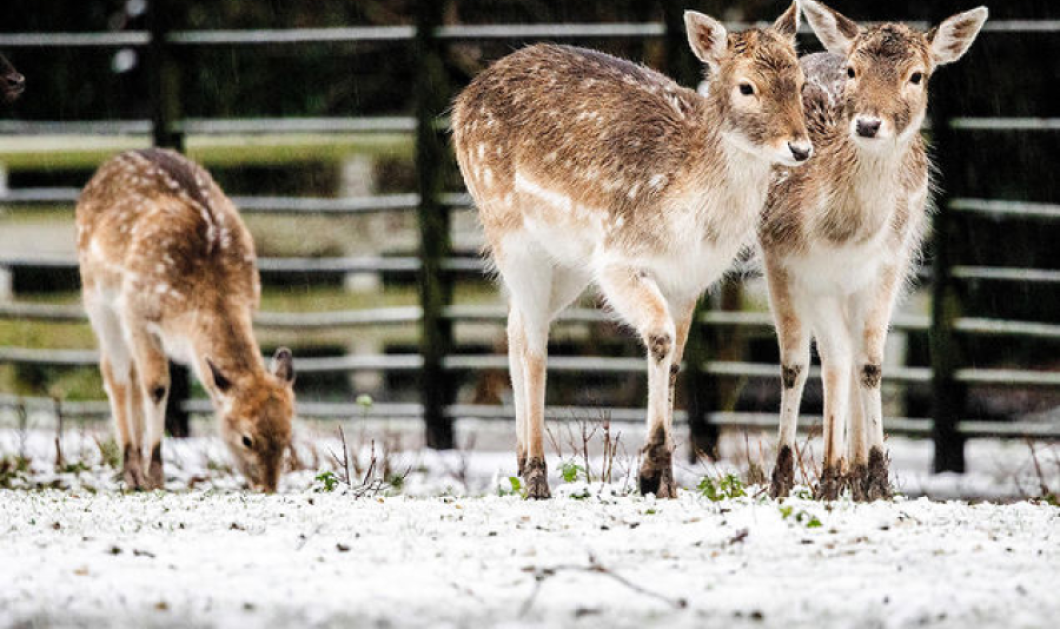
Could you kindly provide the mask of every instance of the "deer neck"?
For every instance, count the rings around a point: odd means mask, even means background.
[[[203,373],[209,373],[204,362],[208,359],[223,372],[230,374],[248,375],[257,377],[265,373],[265,365],[258,345],[253,333],[251,314],[246,308],[239,308],[225,303],[214,308],[199,310],[193,318],[189,335],[198,369]]]
[[[822,206],[822,220],[833,225],[844,224],[849,226],[849,238],[861,240],[878,233],[890,222],[904,191],[903,170],[912,152],[922,148],[919,133],[905,138],[899,137],[884,146],[870,148],[857,144],[847,133],[837,139],[838,146],[830,160],[821,160],[817,167],[830,174],[826,177],[830,184],[825,190],[827,202]]]

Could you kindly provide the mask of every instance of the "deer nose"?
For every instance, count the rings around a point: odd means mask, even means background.
[[[801,162],[806,160],[811,156],[813,151],[812,146],[809,142],[801,142],[795,143],[789,142],[788,147],[793,156],[796,161]]]
[[[856,131],[859,136],[867,138],[874,138],[877,134],[881,126],[881,121],[877,119],[866,119],[858,118],[856,122]]]

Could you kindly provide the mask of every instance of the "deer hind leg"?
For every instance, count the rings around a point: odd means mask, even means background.
[[[676,328],[667,302],[654,279],[639,269],[625,265],[611,265],[601,270],[597,278],[606,298],[619,314],[637,330],[647,348],[648,360],[648,399],[647,440],[643,450],[639,479],[639,488],[642,494],[654,493],[658,498],[676,498],[676,486],[673,475],[673,448],[670,406],[670,381],[675,352]]]
[[[104,386],[107,393],[116,429],[117,442],[123,457],[123,480],[127,489],[142,489],[145,485],[142,467],[142,424],[136,421],[137,411],[133,406],[134,372],[132,357],[123,337],[119,321],[113,311],[107,306],[95,303],[87,294],[85,301],[90,322],[99,340],[101,357],[100,368]]]
[[[788,496],[794,485],[797,423],[803,394],[808,375],[810,358],[810,337],[808,327],[791,291],[786,271],[770,265],[767,276],[770,293],[770,302],[778,338],[781,364],[781,402],[777,457],[770,485],[770,495],[775,498]]]
[[[509,358],[516,409],[517,449],[517,460],[526,485],[528,498],[543,499],[550,497],[544,448],[544,413],[548,332],[551,318],[554,284],[554,269],[547,261],[547,256],[533,244],[524,241],[515,243],[509,242],[502,250],[504,254],[497,257],[497,264],[510,295],[509,330]]]
[[[817,497],[826,501],[838,498],[844,475],[843,447],[845,427],[848,416],[850,397],[850,372],[853,367],[853,347],[846,310],[839,299],[831,297],[819,297],[815,310],[814,330],[822,365],[822,377],[824,388],[824,460]]]
[[[147,487],[153,489],[158,489],[164,487],[164,472],[162,458],[161,445],[165,424],[165,411],[169,390],[169,372],[168,361],[159,340],[139,323],[127,320],[126,332],[130,342],[136,366],[139,393],[138,398],[143,415],[146,420],[146,440],[150,453],[147,474]]]

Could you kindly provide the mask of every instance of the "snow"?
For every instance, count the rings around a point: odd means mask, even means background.
[[[131,495],[49,492],[2,492],[0,559],[7,585],[0,590],[0,610],[8,623],[53,626],[105,623],[132,626],[550,626],[575,623],[588,626],[1040,627],[1060,612],[1055,586],[1060,564],[1060,510],[1050,506],[937,503],[925,499],[863,505],[840,501],[832,507],[799,498],[785,502],[794,512],[785,518],[773,500],[735,499],[713,503],[685,491],[676,502],[634,497],[557,498],[548,502],[527,502],[517,497],[437,498],[377,497],[359,499],[337,493],[303,493],[269,496],[214,491]],[[801,511],[817,516],[822,526],[808,529]]]
[[[247,494],[227,465],[223,446],[212,436],[166,443],[167,492],[122,494],[115,470],[101,463],[94,429],[69,429],[62,440],[64,459],[83,464],[56,472],[53,433],[39,426],[26,432],[0,428],[0,458],[23,452],[32,460],[30,470],[7,479],[16,489],[0,491],[0,626],[509,627],[1044,627],[1060,616],[1060,508],[1031,502],[975,503],[900,497],[892,502],[856,504],[844,499],[828,505],[799,497],[777,503],[750,486],[748,496],[712,502],[694,489],[700,479],[740,470],[742,435],[723,445],[731,456],[716,467],[679,465],[680,498],[669,502],[635,495],[628,474],[636,459],[619,456],[611,485],[599,482],[600,458],[590,458],[594,481],[565,482],[560,476],[561,462],[580,462],[563,442],[550,458],[554,500],[531,503],[511,493],[512,456],[504,429],[464,423],[459,442],[477,430],[478,446],[472,451],[441,453],[424,450],[406,434],[395,437],[380,425],[347,437],[361,467],[351,489],[341,482],[329,493],[315,476],[323,469],[344,476],[331,454],[342,452],[332,424],[317,431],[303,427],[298,453],[306,468],[286,475],[278,495]],[[979,442],[969,445],[971,475],[929,475],[930,443],[890,440],[896,482],[906,494],[965,491],[979,499],[992,485],[1011,499],[1037,486],[1025,443]],[[375,437],[376,468],[404,477],[404,485],[359,489]],[[1056,474],[1055,451],[1041,447],[1042,463]]]

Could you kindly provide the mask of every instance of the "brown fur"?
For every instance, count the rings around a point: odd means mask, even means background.
[[[500,60],[478,76],[455,101],[452,119],[455,151],[466,185],[475,200],[493,259],[513,298],[508,325],[510,362],[517,419],[517,461],[544,457],[537,438],[542,431],[548,323],[592,281],[599,285],[609,304],[635,329],[646,346],[649,363],[649,432],[654,436],[646,450],[643,489],[657,488],[661,495],[674,496],[669,428],[672,421],[673,366],[680,365],[696,299],[750,239],[765,196],[771,163],[804,159],[810,152],[798,93],[803,81],[792,42],[797,25],[797,8],[793,5],[772,27],[728,35],[720,23],[700,14],[686,13],[690,43],[697,56],[710,66],[710,96],[704,97],[647,68],[593,50],[548,44],[527,47]],[[550,230],[568,239],[561,246],[540,234]]]
[[[801,3],[812,27],[830,52],[809,55],[801,60],[808,81],[802,94],[808,129],[818,154],[804,168],[780,169],[768,196],[759,234],[784,366],[806,364],[809,357],[809,330],[813,331],[821,358],[825,396],[824,413],[825,459],[821,495],[835,497],[843,469],[849,464],[857,477],[856,499],[871,494],[859,477],[872,475],[875,483],[886,482],[880,390],[884,344],[892,310],[916,259],[927,222],[930,166],[919,127],[927,108],[927,81],[937,65],[954,61],[965,52],[987,15],[982,8],[952,17],[927,35],[902,24],[890,23],[862,29],[832,9],[811,0]],[[784,372],[780,434],[782,447],[792,446],[802,387]],[[847,431],[847,458],[839,444]],[[869,451],[879,454],[872,468]],[[871,495],[881,495],[877,486]]]
[[[251,485],[275,491],[285,450],[289,446],[294,408],[293,373],[289,351],[278,351],[272,374],[267,370],[252,331],[252,316],[259,303],[260,288],[252,239],[235,208],[204,169],[175,152],[157,149],[125,152],[106,162],[84,189],[77,207],[78,246],[84,298],[101,343],[102,368],[122,440],[127,438],[137,452],[143,445],[137,430],[123,430],[122,418],[141,413],[137,403],[126,408],[120,392],[128,388],[141,392],[144,415],[157,423],[168,392],[168,353],[191,364],[207,388],[220,415],[222,434]],[[161,480],[160,442],[145,444],[152,449],[151,468],[158,471],[149,484],[157,486]],[[149,423],[149,435],[160,440],[161,429]],[[115,365],[124,366],[131,359],[132,369],[117,374]],[[109,331],[115,324],[121,328],[120,336]]]

